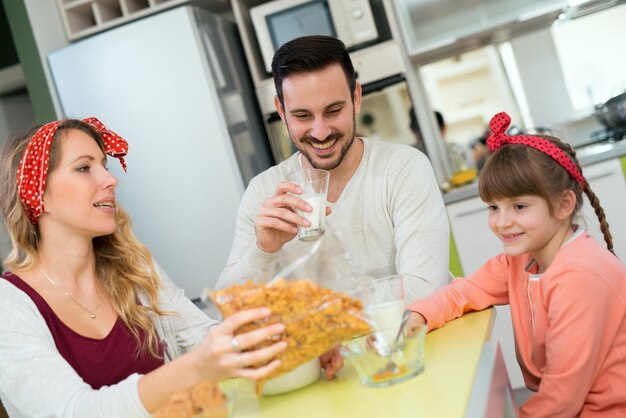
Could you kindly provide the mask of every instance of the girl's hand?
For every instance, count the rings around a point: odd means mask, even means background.
[[[408,334],[412,336],[416,328],[420,327],[421,325],[425,325],[427,321],[426,321],[425,317],[420,314],[416,312],[411,312],[411,314],[408,320],[407,326]]]
[[[220,381],[230,377],[242,377],[257,380],[267,375],[280,365],[280,361],[273,358],[278,354],[286,349],[287,345],[286,341],[279,341],[269,346],[253,351],[243,352],[241,351],[267,340],[277,338],[284,330],[284,324],[280,323],[269,325],[265,327],[235,336],[235,331],[243,325],[266,317],[270,315],[270,310],[266,308],[253,309],[241,311],[229,317],[222,323],[211,328],[207,337],[191,355],[195,355],[194,365],[201,378],[216,381]],[[256,368],[254,364],[265,364]]]

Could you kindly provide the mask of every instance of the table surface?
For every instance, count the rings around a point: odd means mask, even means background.
[[[406,381],[384,388],[370,388],[361,384],[355,370],[348,362],[333,381],[320,380],[309,386],[286,394],[261,397],[252,408],[249,402],[238,402],[234,417],[276,418],[339,417],[425,417],[431,418],[442,417],[449,418],[464,417],[484,342],[490,339],[495,313],[492,308],[486,310],[467,314],[426,335],[425,346],[425,370],[419,375]]]

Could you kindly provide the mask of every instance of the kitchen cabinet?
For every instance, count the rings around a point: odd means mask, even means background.
[[[425,0],[401,0],[396,2],[397,12],[408,51],[410,56],[418,56],[448,47],[458,43],[467,38],[500,30],[510,32],[518,30],[525,26],[536,25],[538,20],[551,22],[561,11],[565,2],[561,0],[441,0],[437,1]]]
[[[626,260],[626,222],[623,216],[626,205],[626,181],[620,159],[616,158],[583,167],[583,173],[591,188],[598,197],[601,205],[604,210],[610,229],[616,254],[621,260]],[[600,226],[596,215],[585,198],[581,221],[584,228],[602,244],[604,245],[603,237],[600,231]],[[626,157],[622,157],[622,161],[626,160]]]
[[[452,203],[447,206],[448,214],[459,260],[465,275],[473,273],[488,259],[502,252],[501,244],[488,227],[486,205],[478,196]],[[626,260],[626,223],[623,219],[623,210],[626,206],[626,182],[622,168],[622,162],[618,157],[583,167],[583,172],[594,192],[599,198],[609,223],[617,256]],[[496,307],[497,315],[493,336],[500,342],[513,388],[523,387],[523,381],[515,357],[513,335],[509,307]],[[579,215],[580,221],[587,231],[604,246],[604,242],[595,213],[586,199],[583,208]]]
[[[57,0],[58,5],[68,39],[73,41],[130,21],[186,3],[191,0]],[[207,5],[211,5],[210,9],[216,12],[228,9],[228,0],[206,0]]]

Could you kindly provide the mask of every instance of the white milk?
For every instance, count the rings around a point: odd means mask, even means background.
[[[398,300],[374,304],[369,306],[366,310],[366,314],[373,322],[373,326],[376,334],[377,344],[382,348],[389,348],[395,339],[400,326],[405,308],[402,300]]]
[[[309,221],[311,225],[304,229],[315,229],[320,228],[321,211],[323,207],[325,211],[325,198],[324,194],[320,193],[304,193],[298,197],[305,201],[312,207],[312,211],[310,212],[297,211],[299,215],[303,217]]]

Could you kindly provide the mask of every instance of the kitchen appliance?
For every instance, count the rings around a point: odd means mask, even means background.
[[[258,110],[235,24],[203,10],[188,5],[147,17],[82,40],[49,55],[48,60],[64,115],[68,117],[96,116],[129,141],[128,173],[123,173],[113,164],[111,169],[121,182],[116,191],[118,201],[131,215],[135,232],[177,284],[186,290],[189,297],[197,298],[204,287],[213,287],[226,262],[232,243],[238,205],[249,179],[273,164],[263,124]]]
[[[626,127],[626,92],[624,92],[610,99],[604,103],[596,107],[595,115],[600,122],[608,128]]]
[[[378,39],[378,33],[369,0],[274,0],[257,6],[250,9],[250,14],[261,52],[266,71],[271,74],[271,62],[275,51],[284,43],[297,37],[309,35],[325,35],[334,36],[342,40],[349,49]]]
[[[626,124],[625,126],[607,127],[603,129],[594,131],[591,134],[590,141],[585,144],[587,145],[600,142],[615,142],[623,140],[626,136]]]

